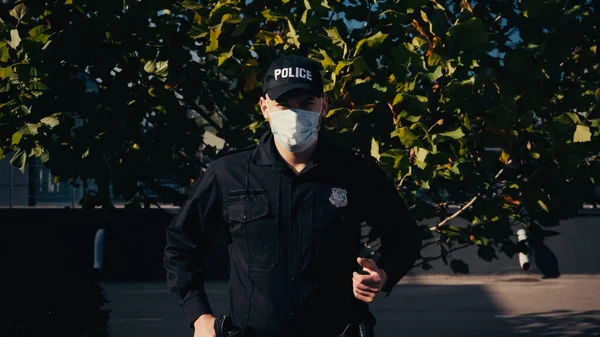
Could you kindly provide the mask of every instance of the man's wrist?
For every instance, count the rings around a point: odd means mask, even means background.
[[[194,327],[197,327],[203,324],[206,322],[211,323],[209,322],[214,321],[215,317],[211,314],[203,314],[195,320],[194,325]]]
[[[385,270],[380,268],[380,276],[382,280],[381,287],[381,288],[385,287],[385,286],[387,282],[388,276]]]

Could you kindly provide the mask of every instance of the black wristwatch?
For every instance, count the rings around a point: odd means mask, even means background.
[[[238,328],[234,326],[230,316],[223,315],[216,318],[215,321],[214,327],[217,337],[242,337],[242,331]]]

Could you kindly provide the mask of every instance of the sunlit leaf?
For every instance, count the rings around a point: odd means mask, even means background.
[[[575,142],[590,142],[591,140],[591,133],[589,127],[584,125],[577,125],[576,128],[573,138],[574,143]]]

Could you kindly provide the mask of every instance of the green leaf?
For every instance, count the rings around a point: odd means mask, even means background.
[[[434,33],[433,32],[433,27],[432,23],[429,19],[426,13],[422,10],[421,9],[420,13],[422,20],[427,23],[429,28],[428,32]]]
[[[312,9],[310,4],[309,0],[304,0],[304,3],[305,9],[301,18],[301,22],[304,24],[306,24],[307,23],[309,11]]]
[[[0,69],[0,79],[4,80],[5,79],[9,77],[12,72],[12,68],[10,67],[3,67],[1,68]]]
[[[566,113],[564,113],[558,116],[554,117],[553,116],[553,120],[557,122],[562,124],[569,125],[573,124],[574,121],[573,118]]]
[[[438,66],[434,72],[428,74],[429,79],[433,82],[438,80],[439,78],[443,76],[442,66]]]
[[[351,111],[347,108],[337,108],[333,109],[330,109],[327,114],[325,118],[328,118],[334,115],[344,112],[348,113]]]
[[[265,10],[260,13],[268,20],[271,21],[276,21],[282,19],[287,19],[285,16],[275,11],[268,9]]]
[[[257,34],[257,37],[265,41],[266,45],[270,47],[273,47],[284,43],[284,41],[281,36],[272,32],[268,31],[262,31]]]
[[[312,9],[311,5],[309,0],[304,0],[303,2],[306,10],[308,10]]]
[[[202,29],[204,28],[198,25],[194,24],[193,24],[188,34],[192,39],[204,38],[204,37],[208,36],[209,32]]]
[[[38,146],[32,148],[30,154],[32,156],[40,157],[44,151],[43,148],[38,145]]]
[[[9,53],[9,45],[5,42],[0,42],[0,62],[1,62],[5,63],[9,61],[10,54]]]
[[[400,93],[399,92],[394,99],[393,104],[394,106],[406,100],[417,100],[418,102],[426,104],[428,101],[426,96],[414,95]]]
[[[427,50],[429,46],[428,41],[422,38],[423,37],[416,36],[414,38],[413,36],[412,42],[413,46],[420,49],[424,49]]]
[[[444,234],[445,234],[449,237],[457,237],[461,235],[461,229],[454,225],[448,225],[450,226],[446,226],[443,228]]]
[[[321,49],[319,49],[319,53],[323,56],[323,60],[321,61],[320,61],[323,68],[326,69],[330,69],[335,67],[337,65],[336,64],[329,56],[325,50]]]
[[[148,61],[147,61],[144,67],[144,71],[148,72],[148,73],[163,77],[166,77],[168,74],[168,61],[162,61],[150,60]]]
[[[481,21],[478,18],[474,17],[452,27],[446,34],[447,38],[447,42],[454,50],[461,51],[468,51],[476,49],[488,40],[489,37],[485,27]]]
[[[398,66],[406,67],[409,63],[410,62],[412,57],[413,57],[413,53],[408,49],[406,45],[397,45],[391,49],[391,53],[392,59],[395,65]]]
[[[405,13],[402,13],[394,10],[388,9],[379,14],[380,17],[384,16],[390,19],[390,21],[394,23],[395,24],[407,24],[411,22],[411,17]]]
[[[507,165],[510,158],[510,153],[508,153],[503,150],[502,149],[499,159],[503,164]]]
[[[45,117],[40,120],[41,123],[50,127],[51,128],[53,128],[60,124],[59,120],[55,117],[51,116],[47,117]]]
[[[378,142],[373,138],[372,137],[371,144],[371,156],[378,160],[380,159],[379,146]]]
[[[24,174],[25,169],[27,160],[27,155],[25,151],[19,148],[13,156],[10,162],[11,165],[19,167],[20,171]]]
[[[424,162],[426,158],[429,153],[429,151],[423,148],[418,148],[417,146],[415,153],[416,160]]]
[[[330,38],[332,43],[343,50],[343,58],[345,59],[347,54],[348,48],[346,43],[342,37],[341,37],[337,28],[337,27],[333,26],[331,29],[325,28],[324,29],[326,32],[328,37]]]
[[[45,25],[42,25],[32,28],[29,32],[30,37],[28,39],[32,41],[37,42],[44,44],[48,41],[51,36],[51,34],[46,34],[51,30]]]
[[[351,73],[353,76],[357,76],[369,71],[369,68],[366,59],[362,56],[360,56],[353,60],[353,72]]]
[[[600,136],[600,118],[598,119],[596,119],[590,120],[591,126],[595,129],[594,136]]]
[[[38,80],[35,80],[31,82],[30,83],[29,87],[32,92],[37,92],[37,94],[34,94],[39,96],[39,95],[41,91],[46,91],[50,88],[43,83]]]
[[[14,29],[10,31],[11,36],[11,40],[7,43],[14,49],[15,49],[19,46],[21,42],[21,37],[20,39],[19,33],[17,29]]]
[[[292,45],[294,45],[298,48],[300,48],[300,45],[299,36],[296,31],[291,21],[289,19],[287,20],[288,26],[288,31],[286,34],[287,38],[288,36],[288,40],[287,42]]]
[[[205,8],[206,7],[197,1],[193,0],[186,0],[181,3],[181,5],[185,8],[191,10],[197,10]]]
[[[575,142],[590,142],[591,140],[591,133],[589,127],[584,125],[577,125],[576,128],[573,138],[574,143]]]
[[[12,140],[11,145],[17,145],[19,144],[22,137],[24,135],[23,132],[19,131],[16,131],[12,136]]]
[[[441,64],[442,64],[443,60],[439,54],[431,52],[427,59],[427,65],[430,67],[435,67]]]
[[[437,135],[448,137],[455,139],[459,139],[465,136],[465,135],[460,127],[452,131],[441,133],[440,133]]]
[[[478,245],[480,245],[487,246],[489,242],[488,238],[486,237],[481,236],[474,242]]]
[[[22,3],[17,5],[12,9],[9,12],[10,15],[15,18],[19,21],[21,21],[28,11],[27,7]]]
[[[398,117],[403,118],[413,123],[419,122],[420,120],[423,116],[421,115],[411,115],[408,110],[403,110],[398,116]]]
[[[389,34],[384,34],[380,31],[374,35],[367,38],[362,39],[357,43],[356,48],[354,55],[355,56],[359,54],[363,45],[366,43],[369,47],[370,48],[375,48],[383,43]]]
[[[406,147],[412,147],[414,143],[418,138],[412,132],[408,127],[402,127],[392,132],[390,136],[393,138],[394,137],[398,137],[403,145]]]
[[[218,39],[221,34],[222,30],[222,23],[220,23],[210,28],[210,35],[209,40],[210,38],[210,43],[206,48],[206,52],[212,52],[217,50],[219,45]]]
[[[540,207],[546,212],[549,212],[549,210],[547,206],[542,200],[538,200],[537,202]]]
[[[218,58],[218,66],[220,66],[226,61],[230,58],[233,57],[233,53],[235,46],[234,44],[230,50],[230,51],[225,53],[221,53]]]
[[[28,134],[35,135],[36,135],[38,134],[38,130],[41,125],[40,123],[27,123],[27,125],[26,126],[29,132]]]
[[[455,260],[457,259],[450,261],[450,266],[454,273],[458,273],[469,274],[469,266],[461,260]]]

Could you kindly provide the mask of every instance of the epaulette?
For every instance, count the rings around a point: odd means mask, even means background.
[[[242,148],[238,149],[234,149],[225,151],[222,151],[216,154],[213,159],[214,160],[237,153],[238,153],[254,149],[257,145],[258,144],[252,144],[252,145]]]

